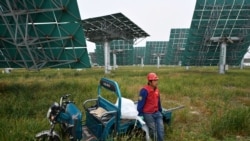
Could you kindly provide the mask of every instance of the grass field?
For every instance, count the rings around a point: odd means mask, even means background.
[[[159,87],[161,95],[162,104],[164,108],[170,108],[182,105],[186,107],[173,112],[172,122],[171,127],[167,126],[165,131],[167,140],[176,141],[215,141],[219,140],[232,141],[241,141],[250,140],[250,69],[231,68],[224,74],[218,74],[218,67],[192,67],[188,70],[182,67],[162,67],[158,69],[155,67],[140,67],[132,66],[130,67],[120,67],[109,74],[104,74],[104,68],[98,68],[84,69],[80,71],[68,69],[44,69],[38,72],[29,71],[22,69],[15,69],[9,74],[0,74],[0,94],[1,98],[0,107],[0,141],[22,141],[33,140],[36,133],[49,128],[49,124],[46,118],[46,113],[50,105],[55,101],[59,101],[60,96],[67,93],[71,94],[73,99],[78,107],[83,111],[82,103],[86,100],[97,96],[97,86],[101,77],[105,77],[117,81],[120,87],[123,97],[129,98],[136,101],[141,87],[147,83],[146,76],[148,72],[155,72],[159,77]]]

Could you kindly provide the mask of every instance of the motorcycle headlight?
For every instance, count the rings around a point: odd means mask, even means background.
[[[48,110],[47,115],[48,120],[51,122],[53,122],[54,121],[56,116],[60,111],[60,107],[58,103],[56,102],[52,104]]]

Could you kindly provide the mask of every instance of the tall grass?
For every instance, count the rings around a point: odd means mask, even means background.
[[[226,110],[226,112],[225,113],[221,115],[219,114],[212,117],[211,125],[211,129],[212,135],[218,137],[216,138],[224,139],[222,138],[226,135],[236,134],[237,135],[248,136],[250,133],[250,108],[242,107],[237,107],[237,108]]]
[[[8,141],[33,140],[36,133],[49,128],[49,124],[46,118],[46,113],[49,107],[54,101],[58,101],[61,95],[66,94],[72,94],[72,98],[83,113],[82,103],[86,100],[97,96],[97,86],[101,77],[106,77],[117,81],[120,87],[123,96],[133,100],[137,100],[140,88],[147,83],[146,76],[148,72],[156,72],[159,77],[159,87],[161,95],[162,104],[164,108],[170,108],[181,105],[185,105],[185,108],[173,112],[172,121],[171,126],[166,126],[165,134],[167,140],[178,141],[197,141],[235,140],[250,140],[250,89],[249,85],[250,69],[231,69],[224,75],[219,74],[217,68],[213,67],[193,67],[188,70],[182,67],[163,67],[159,68],[147,66],[143,68],[134,66],[132,67],[120,67],[109,74],[104,74],[103,68],[98,68],[84,69],[80,71],[68,69],[45,69],[38,72],[34,72],[21,69],[15,69],[9,74],[0,74],[0,94],[1,98],[0,107],[0,140]]]

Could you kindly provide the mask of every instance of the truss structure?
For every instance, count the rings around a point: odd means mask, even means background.
[[[92,18],[82,20],[82,26],[83,24],[85,34],[88,40],[95,43],[101,42],[102,43],[106,41],[119,40],[134,40],[134,44],[139,38],[145,38],[149,36],[149,34],[148,34],[124,15],[121,13],[116,13],[114,14]]]
[[[81,68],[90,67],[90,64],[84,34],[77,2],[76,0],[31,0],[33,1],[25,0],[1,0],[0,3],[0,55],[0,67],[21,68],[25,68],[29,70],[39,70],[44,67],[69,68]]]
[[[191,25],[187,42],[184,55],[183,64],[190,66],[214,66],[218,65],[221,60],[221,55],[224,55],[223,50],[225,53],[225,60],[226,64],[231,65],[240,65],[242,59],[247,50],[250,43],[250,37],[249,39],[250,29],[250,0],[198,0],[196,4]],[[227,47],[221,47],[222,44]]]

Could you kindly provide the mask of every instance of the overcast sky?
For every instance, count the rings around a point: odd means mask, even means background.
[[[171,28],[188,28],[190,27],[193,14],[196,2],[196,0],[78,0],[78,5],[82,19],[97,17],[108,15],[116,13],[122,13],[133,22],[151,36],[144,39],[134,46],[145,46],[146,41],[169,41],[170,32]],[[87,41],[88,52],[94,52],[95,44]]]

